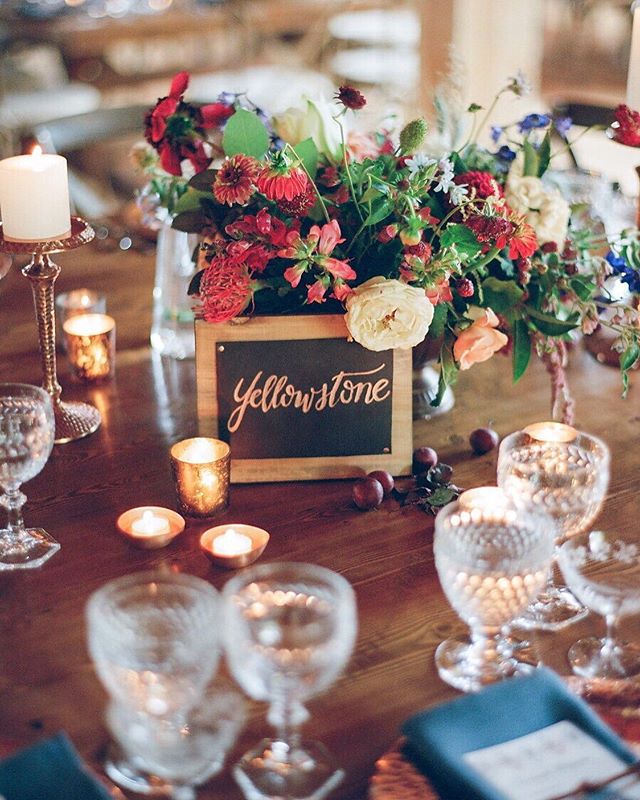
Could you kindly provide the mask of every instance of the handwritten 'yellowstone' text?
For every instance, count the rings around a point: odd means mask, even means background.
[[[388,377],[375,379],[375,375],[386,368],[384,363],[370,371],[354,372],[340,371],[328,381],[317,387],[311,387],[303,391],[290,383],[287,375],[266,375],[260,370],[245,388],[245,378],[240,378],[233,391],[234,402],[238,404],[230,414],[227,426],[230,433],[237,431],[242,423],[248,409],[252,408],[267,413],[277,409],[293,407],[306,414],[312,411],[320,412],[338,405],[349,405],[359,403],[367,405],[383,402],[392,394]]]

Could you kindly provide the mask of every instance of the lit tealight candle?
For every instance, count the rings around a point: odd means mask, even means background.
[[[509,501],[506,494],[502,488],[495,486],[484,486],[467,490],[459,496],[458,501],[461,507],[470,508],[478,508],[486,510],[503,508],[509,504]]]
[[[263,529],[247,524],[235,523],[231,524],[227,523],[207,530],[200,536],[200,546],[205,555],[216,565],[229,569],[237,569],[251,564],[262,554],[270,538],[268,533]]]
[[[140,517],[132,522],[131,527],[131,532],[136,535],[151,536],[170,532],[170,525],[168,519],[157,515],[151,509],[146,509]]]
[[[170,509],[157,506],[144,506],[130,509],[119,516],[116,523],[117,529],[136,546],[145,549],[155,549],[165,546],[185,529],[185,520],[181,515]]]
[[[214,554],[224,556],[238,556],[249,552],[253,547],[253,543],[250,537],[237,532],[234,528],[228,528],[223,534],[216,537],[212,543],[212,550]]]
[[[66,158],[58,155],[43,153],[37,146],[32,154],[12,157],[0,161],[0,207],[3,235],[8,239],[23,241],[45,241],[63,238],[70,233],[71,225]]]
[[[562,443],[569,443],[575,440],[578,436],[578,431],[571,426],[561,423],[549,421],[545,422],[534,423],[524,428],[523,432],[539,442]]]
[[[217,439],[202,437],[197,437],[178,442],[171,447],[170,459],[180,511],[191,516],[202,517],[209,517],[223,510],[228,506],[229,498],[230,463],[230,449],[228,444]]]

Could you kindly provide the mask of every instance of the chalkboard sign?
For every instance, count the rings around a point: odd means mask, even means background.
[[[196,365],[200,433],[223,439],[231,445],[231,481],[246,482],[348,477],[374,469],[386,469],[395,474],[408,474],[411,457],[411,352],[407,350],[372,352],[349,340],[341,314],[286,317],[256,317],[234,323],[212,324],[201,321],[196,322]]]

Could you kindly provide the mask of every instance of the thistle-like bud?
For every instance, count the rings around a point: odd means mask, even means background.
[[[422,118],[418,118],[406,124],[400,134],[400,151],[404,154],[410,154],[415,152],[419,149],[423,142],[428,130],[427,122]]]

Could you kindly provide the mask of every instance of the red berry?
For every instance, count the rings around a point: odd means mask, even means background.
[[[359,509],[366,510],[372,509],[378,507],[382,502],[384,495],[384,490],[382,484],[374,478],[366,477],[355,482],[352,489],[352,497],[355,504]]]
[[[389,496],[394,488],[395,484],[393,476],[388,472],[384,470],[375,470],[367,474],[367,478],[372,478],[378,481],[382,485],[385,496]]]
[[[414,473],[420,472],[424,472],[438,463],[438,454],[433,448],[424,446],[415,449],[413,453],[413,469]]]
[[[474,452],[479,455],[489,452],[497,446],[499,442],[499,436],[495,431],[489,428],[478,428],[471,433],[469,439],[470,444]]]
[[[465,298],[469,298],[473,296],[474,292],[474,285],[472,281],[468,278],[461,278],[456,282],[455,287],[457,292],[460,297]]]

